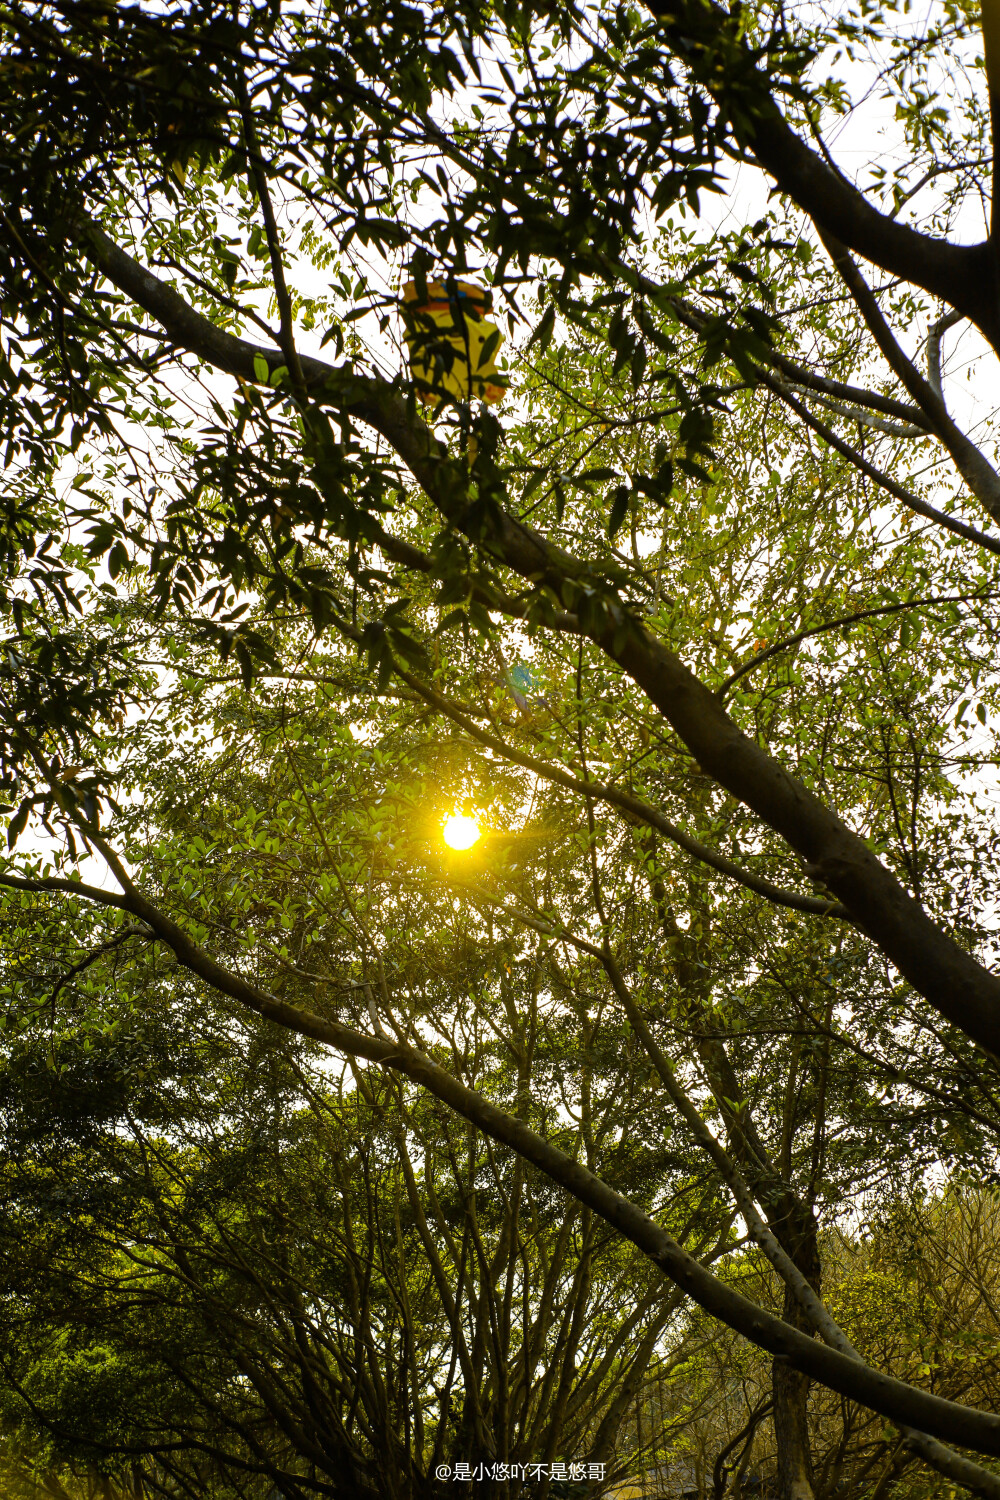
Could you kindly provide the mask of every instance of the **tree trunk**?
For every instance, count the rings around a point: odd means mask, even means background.
[[[810,1378],[777,1357],[772,1364],[773,1423],[777,1456],[779,1500],[815,1500],[815,1494],[808,1421]],[[822,1271],[815,1216],[811,1205],[802,1201],[790,1189],[771,1220],[772,1230],[796,1267],[819,1295],[821,1287]],[[784,1320],[803,1332],[812,1333],[811,1325],[792,1290],[785,1286],[782,1314]]]
[[[779,1358],[772,1362],[773,1423],[777,1456],[779,1500],[815,1500],[808,1417],[809,1378]],[[803,1209],[798,1217],[805,1221],[795,1225],[793,1258],[801,1271],[818,1287],[819,1269],[814,1223],[808,1209]],[[807,1332],[812,1331],[791,1289],[785,1287],[783,1316],[786,1321]],[[785,1247],[792,1254],[792,1244]]]
[[[815,1500],[807,1420],[807,1405],[810,1382],[808,1378],[789,1365],[776,1360],[772,1363],[773,1420],[777,1456],[779,1500]]]

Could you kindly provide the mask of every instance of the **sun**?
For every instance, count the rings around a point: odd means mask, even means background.
[[[470,849],[480,838],[481,830],[477,822],[469,816],[453,814],[443,824],[443,835],[445,843],[453,850],[462,851]]]

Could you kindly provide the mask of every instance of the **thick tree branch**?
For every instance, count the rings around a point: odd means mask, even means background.
[[[768,78],[757,65],[744,38],[738,34],[739,16],[711,0],[645,0],[648,9],[660,22],[667,42],[730,121],[737,140],[751,153],[780,189],[824,230],[869,261],[942,299],[976,324],[994,348],[1000,350],[1000,302],[997,263],[989,242],[966,247],[920,232],[882,213],[844,176],[790,127],[774,98]]]
[[[0,874],[0,883],[40,892],[69,886],[92,901],[128,910],[148,926],[170,949],[183,967],[245,1010],[295,1033],[397,1072],[425,1089],[488,1136],[515,1151],[620,1232],[707,1312],[779,1359],[783,1359],[822,1384],[900,1424],[983,1453],[1000,1456],[1000,1416],[948,1401],[877,1371],[807,1335],[753,1303],[716,1278],[646,1214],[582,1165],[442,1068],[425,1053],[401,1043],[371,1036],[281,1000],[222,966],[136,888],[105,841],[90,834],[122,886],[123,896],[53,878],[27,879]]]
[[[1000,0],[981,0],[981,20],[991,122],[991,135],[993,150],[992,203],[990,235],[995,247],[1000,239]]]
[[[737,727],[711,691],[616,598],[593,570],[496,506],[489,511],[484,534],[482,513],[468,516],[465,472],[392,385],[304,358],[303,374],[312,394],[369,424],[389,442],[447,521],[470,534],[505,565],[531,584],[547,588],[570,610],[586,599],[591,604],[591,638],[648,695],[708,775],[783,837],[804,861],[807,872],[829,889],[919,994],[993,1056],[1000,1055],[1000,980],[943,932],[856,834],[813,793]],[[116,246],[95,224],[79,231],[101,271],[163,324],[174,341],[223,369],[252,381],[254,356],[274,360],[277,351],[258,348],[217,328]],[[818,430],[823,427],[789,395],[784,398]],[[960,522],[953,529],[979,536]],[[1000,543],[986,537],[991,550],[1000,550]]]

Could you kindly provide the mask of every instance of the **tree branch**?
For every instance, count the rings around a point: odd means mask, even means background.
[[[939,398],[944,402],[941,364],[941,342],[943,333],[960,321],[962,316],[953,310],[935,321],[928,333],[926,350],[928,382]]]
[[[724,698],[731,688],[746,675],[777,654],[792,648],[804,640],[826,632],[846,627],[871,618],[884,616],[930,605],[966,602],[993,598],[995,593],[982,593],[940,596],[930,596],[855,612],[813,627],[808,627],[785,639],[774,643],[761,651],[737,668],[715,691],[720,698]]]
[[[569,610],[586,600],[590,607],[589,637],[632,678],[671,725],[705,772],[779,833],[804,861],[808,873],[828,888],[913,987],[945,1017],[994,1056],[1000,1054],[1000,980],[937,926],[858,836],[812,792],[737,727],[708,688],[613,595],[589,567],[498,507],[490,507],[484,534],[482,512],[469,515],[466,473],[391,385],[313,360],[303,360],[304,380],[315,397],[367,422],[389,442],[447,521],[463,530],[505,565],[534,586],[547,589]],[[162,323],[172,338],[216,365],[253,381],[253,356],[274,358],[276,351],[259,349],[217,328],[118,248],[97,225],[88,225],[78,231],[102,272]],[[910,507],[998,552],[1000,543],[938,513],[901,490],[900,496]],[[840,452],[847,446],[788,393],[783,398]],[[872,475],[892,494],[901,489],[875,470]]]
[[[821,229],[820,237],[889,366],[925,415],[930,429],[948,451],[961,475],[992,518],[1000,522],[1000,476],[978,448],[957,426],[949,415],[940,392],[940,372],[938,368],[938,388],[921,374],[899,345],[887,324],[877,300],[844,245]]]
[[[823,377],[790,359],[779,350],[771,348],[756,358],[764,358],[792,384],[828,397],[877,412],[906,424],[927,428],[927,420],[920,408],[866,389]],[[711,320],[689,299],[667,294],[666,299],[680,321],[692,331],[702,334]],[[650,295],[662,297],[662,288],[648,277],[641,277],[640,282],[642,290]]]
[[[103,838],[94,839],[125,892],[122,896],[51,877],[30,880],[0,876],[0,882],[38,891],[71,887],[96,903],[123,907],[148,925],[184,967],[247,1011],[302,1036],[312,1038],[350,1056],[363,1058],[411,1079],[487,1135],[518,1153],[621,1233],[706,1311],[775,1357],[784,1359],[823,1385],[899,1423],[986,1454],[1000,1456],[1000,1416],[951,1402],[888,1376],[816,1340],[753,1303],[716,1278],[646,1214],[585,1167],[443,1069],[426,1054],[407,1045],[370,1036],[284,1001],[221,966],[136,888]]]
[[[1000,0],[981,0],[981,23],[984,47],[984,59],[987,79],[991,124],[991,136],[993,152],[992,202],[990,235],[994,248],[1000,240]]]
[[[874,264],[935,295],[974,321],[994,348],[1000,350],[1000,303],[996,262],[989,242],[966,247],[923,233],[880,212],[839,170],[799,137],[786,120],[774,98],[768,78],[754,60],[745,39],[738,34],[739,16],[711,0],[644,0],[649,11],[658,19],[669,45],[728,118],[738,141],[751,153],[783,193],[807,213],[819,227]]]

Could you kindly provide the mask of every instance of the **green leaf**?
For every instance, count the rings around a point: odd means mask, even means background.
[[[607,525],[607,535],[609,540],[613,540],[622,526],[629,511],[632,492],[627,485],[621,484],[615,489]]]
[[[525,353],[537,344],[541,353],[547,349],[553,334],[555,318],[555,307],[551,303],[546,309],[540,321],[532,333],[525,348]]]
[[[500,343],[502,335],[499,329],[494,329],[483,342],[477,361],[477,370],[489,364]]]
[[[14,848],[20,835],[24,830],[27,823],[31,808],[31,798],[25,798],[20,805],[19,809],[8,825],[7,840],[7,846],[9,850]]]

